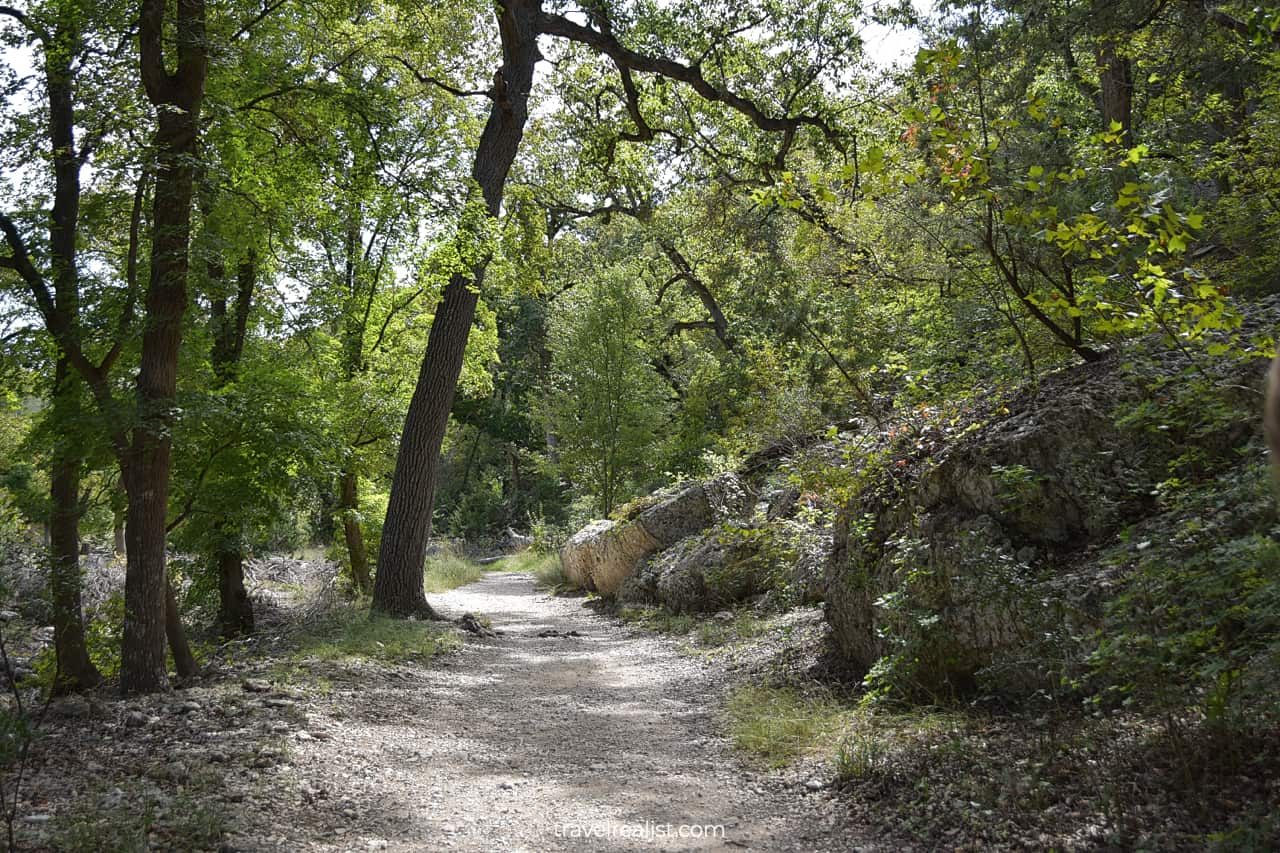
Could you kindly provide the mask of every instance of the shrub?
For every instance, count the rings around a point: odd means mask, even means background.
[[[1129,563],[1120,591],[1109,601],[1088,662],[1090,670],[1084,685],[1092,691],[1091,701],[1105,705],[1139,706],[1164,714],[1167,724],[1176,726],[1187,708],[1211,722],[1228,726],[1274,724],[1280,716],[1280,560],[1279,527],[1264,534],[1256,531],[1276,522],[1269,473],[1265,465],[1253,465],[1243,473],[1232,472],[1202,487],[1170,495],[1170,515],[1180,519],[1172,539],[1130,537],[1111,553],[1111,561]]]

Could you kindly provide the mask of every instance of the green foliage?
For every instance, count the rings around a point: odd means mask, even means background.
[[[123,638],[125,606],[123,595],[115,591],[95,608],[86,613],[85,628],[86,647],[91,661],[105,678],[112,678],[118,674],[120,666],[120,651]]]
[[[616,615],[625,621],[636,623],[649,630],[659,633],[677,635],[688,635],[699,623],[695,616],[685,613],[674,613],[664,607],[624,606],[619,609]]]
[[[765,622],[748,611],[739,611],[732,614],[732,618],[728,620],[717,618],[700,623],[696,630],[696,642],[699,647],[707,649],[728,646],[751,640],[761,635],[765,629]]]
[[[162,845],[178,845],[187,849],[217,849],[232,826],[231,818],[214,795],[219,786],[211,779],[173,797],[156,796],[143,785],[128,785],[123,797],[113,796],[106,790],[91,792],[88,800],[68,813],[58,815],[51,827],[53,847],[70,853],[94,853],[99,850],[117,853],[143,853]]]
[[[1092,691],[1091,701],[1103,705],[1135,706],[1161,713],[1169,725],[1181,728],[1184,711],[1191,709],[1215,725],[1231,728],[1274,725],[1280,657],[1280,546],[1276,545],[1274,527],[1264,534],[1255,530],[1276,518],[1270,474],[1264,465],[1251,465],[1197,487],[1180,490],[1163,497],[1170,520],[1178,523],[1172,540],[1128,538],[1111,552],[1110,559],[1126,568],[1122,587],[1106,603],[1104,621],[1095,638],[1085,685]]]
[[[590,278],[559,299],[552,321],[550,344],[555,374],[547,412],[548,424],[559,437],[562,470],[596,499],[599,511],[605,516],[656,469],[661,457],[656,448],[667,407],[662,384],[651,365],[642,334],[646,324],[646,310],[631,272],[621,267],[592,273]]]
[[[1006,285],[1036,320],[1077,351],[1083,351],[1085,333],[1100,337],[1133,336],[1160,329],[1179,340],[1211,342],[1206,333],[1234,329],[1239,323],[1221,291],[1184,260],[1204,221],[1203,214],[1178,211],[1167,181],[1144,170],[1150,148],[1144,144],[1129,146],[1120,122],[1087,138],[1064,166],[1026,161],[1020,155],[1034,144],[1026,140],[1039,134],[1038,122],[1053,122],[1042,102],[1032,98],[1024,117],[1007,109],[992,113],[983,93],[989,83],[974,75],[959,44],[952,42],[919,53],[916,73],[935,79],[932,107],[912,109],[907,116],[928,133],[934,178],[963,215],[976,217],[977,239]],[[1111,187],[1101,188],[1084,164],[1091,161],[1109,164]],[[1036,242],[1049,245],[1056,251],[1047,257]],[[1080,192],[1080,183],[1094,182],[1087,192]],[[1007,148],[1023,149],[1010,158]],[[1030,269],[1020,276],[1019,264]]]
[[[740,602],[759,594],[771,591],[777,593],[775,604],[781,607],[800,603],[801,591],[794,587],[792,568],[800,556],[783,523],[762,521],[745,526],[730,522],[720,525],[716,540],[728,550],[722,565],[707,567],[704,580],[714,599],[726,603]]]
[[[561,549],[573,532],[564,527],[553,524],[540,512],[529,519],[529,534],[532,539],[529,550],[536,554],[547,555],[558,555]]]

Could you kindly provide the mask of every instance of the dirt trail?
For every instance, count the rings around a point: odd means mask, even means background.
[[[451,663],[405,675],[403,681],[337,691],[310,709],[311,726],[327,737],[292,744],[291,761],[304,806],[249,818],[251,836],[237,836],[235,846],[319,850],[362,849],[500,851],[606,850],[679,850],[848,851],[857,844],[836,821],[840,811],[824,792],[812,793],[745,768],[731,752],[717,724],[722,692],[710,665],[678,652],[671,643],[586,610],[581,599],[552,597],[539,592],[528,575],[497,573],[433,600],[434,605],[453,618],[469,612],[488,617],[502,636],[474,641]],[[538,636],[575,631],[583,636]]]

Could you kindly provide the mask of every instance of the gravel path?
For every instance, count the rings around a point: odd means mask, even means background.
[[[811,793],[791,780],[749,770],[732,754],[717,722],[722,690],[713,666],[677,651],[672,643],[584,609],[582,599],[553,597],[538,592],[530,575],[494,573],[473,584],[433,599],[433,605],[452,618],[467,612],[488,617],[501,637],[473,640],[449,665],[403,673],[403,681],[336,691],[311,709],[311,725],[327,737],[294,743],[289,756],[304,806],[248,819],[259,846],[318,851],[360,849],[498,851],[608,850],[689,850],[848,851],[856,843],[837,822],[841,811],[825,791]]]

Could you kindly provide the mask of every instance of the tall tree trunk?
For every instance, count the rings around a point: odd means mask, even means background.
[[[128,495],[126,530],[127,547],[124,637],[121,666],[121,688],[127,694],[152,692],[166,688],[165,643],[167,614],[176,615],[167,605],[168,584],[165,555],[172,426],[183,315],[186,309],[190,221],[199,116],[207,70],[204,0],[176,0],[176,19],[171,36],[178,59],[172,73],[164,60],[166,0],[142,0],[139,33],[141,74],[148,98],[157,108],[157,130],[155,135],[156,181],[153,203],[150,279],[146,296],[146,321],[137,383],[138,420],[121,463]],[[181,631],[180,622],[169,633],[173,641]]]
[[[235,379],[243,351],[256,280],[256,255],[251,249],[237,268],[237,288],[234,314],[230,313],[227,297],[221,293],[212,302],[211,321],[213,341],[211,361],[215,375],[224,387]],[[236,518],[223,519],[212,555],[217,568],[219,580],[219,620],[222,637],[231,638],[252,634],[254,627],[252,603],[244,583],[244,558],[240,523]],[[209,278],[220,283],[224,269],[220,258],[209,262]]]
[[[64,353],[56,362],[52,413],[58,443],[51,473],[51,510],[49,522],[50,590],[54,608],[55,650],[59,669],[60,689],[74,689],[96,685],[102,678],[88,657],[84,640],[79,553],[79,523],[81,512],[78,493],[83,457],[80,440],[74,435],[80,414],[79,384]],[[74,82],[72,65],[80,36],[79,27],[72,18],[61,19],[51,42],[45,44],[44,55],[49,112],[49,139],[53,163],[55,191],[49,229],[51,269],[57,309],[67,325],[78,335],[79,285],[76,244],[80,203],[80,166],[74,138]]]
[[[362,239],[363,217],[362,203],[356,198],[348,212],[343,242],[343,283],[346,293],[343,315],[342,332],[344,379],[349,383],[365,372],[364,343],[368,313],[362,310],[362,282],[365,276],[362,270]],[[367,550],[359,520],[358,465],[355,449],[351,447],[338,481],[337,501],[354,584],[359,595],[370,595],[372,587]],[[360,174],[366,159],[357,151],[354,172]],[[376,281],[369,281],[367,297],[370,301],[377,286]],[[359,433],[352,443],[361,439]]]
[[[393,615],[435,617],[423,591],[425,552],[430,533],[440,452],[488,259],[480,260],[469,275],[455,274],[446,287],[432,324],[423,363],[406,417],[387,512],[374,587],[373,609]],[[497,8],[504,63],[494,76],[493,105],[477,148],[472,175],[479,186],[490,215],[496,217],[500,210],[505,182],[523,136],[534,69],[540,57],[537,48],[539,0],[509,0]]]
[[[135,427],[126,460],[125,477],[129,496],[126,527],[126,613],[122,663],[122,689],[127,693],[152,692],[166,687],[165,640],[167,632],[177,658],[185,642],[178,639],[182,627],[167,605],[166,526],[171,455],[171,436],[182,319],[187,303],[188,248],[196,132],[196,119],[191,113],[161,109],[155,143],[158,158],[153,217],[152,273],[146,299],[147,319],[137,386],[140,423]]]
[[[341,515],[345,540],[348,549],[353,580],[357,590],[362,595],[368,595],[372,589],[367,552],[358,517],[358,476],[353,469],[341,473],[339,491],[339,510]]]
[[[101,680],[101,675],[89,658],[86,648],[83,624],[79,554],[79,522],[81,514],[79,495],[81,460],[74,437],[64,434],[59,440],[51,473],[50,550],[50,590],[53,607],[53,622],[58,675],[57,691],[71,691],[96,686]],[[78,385],[65,358],[60,358],[55,366],[54,419],[59,426],[66,427],[77,419],[79,412]]]
[[[127,499],[123,478],[118,478],[111,501],[113,538],[113,552],[118,557],[126,554],[125,523]]]

